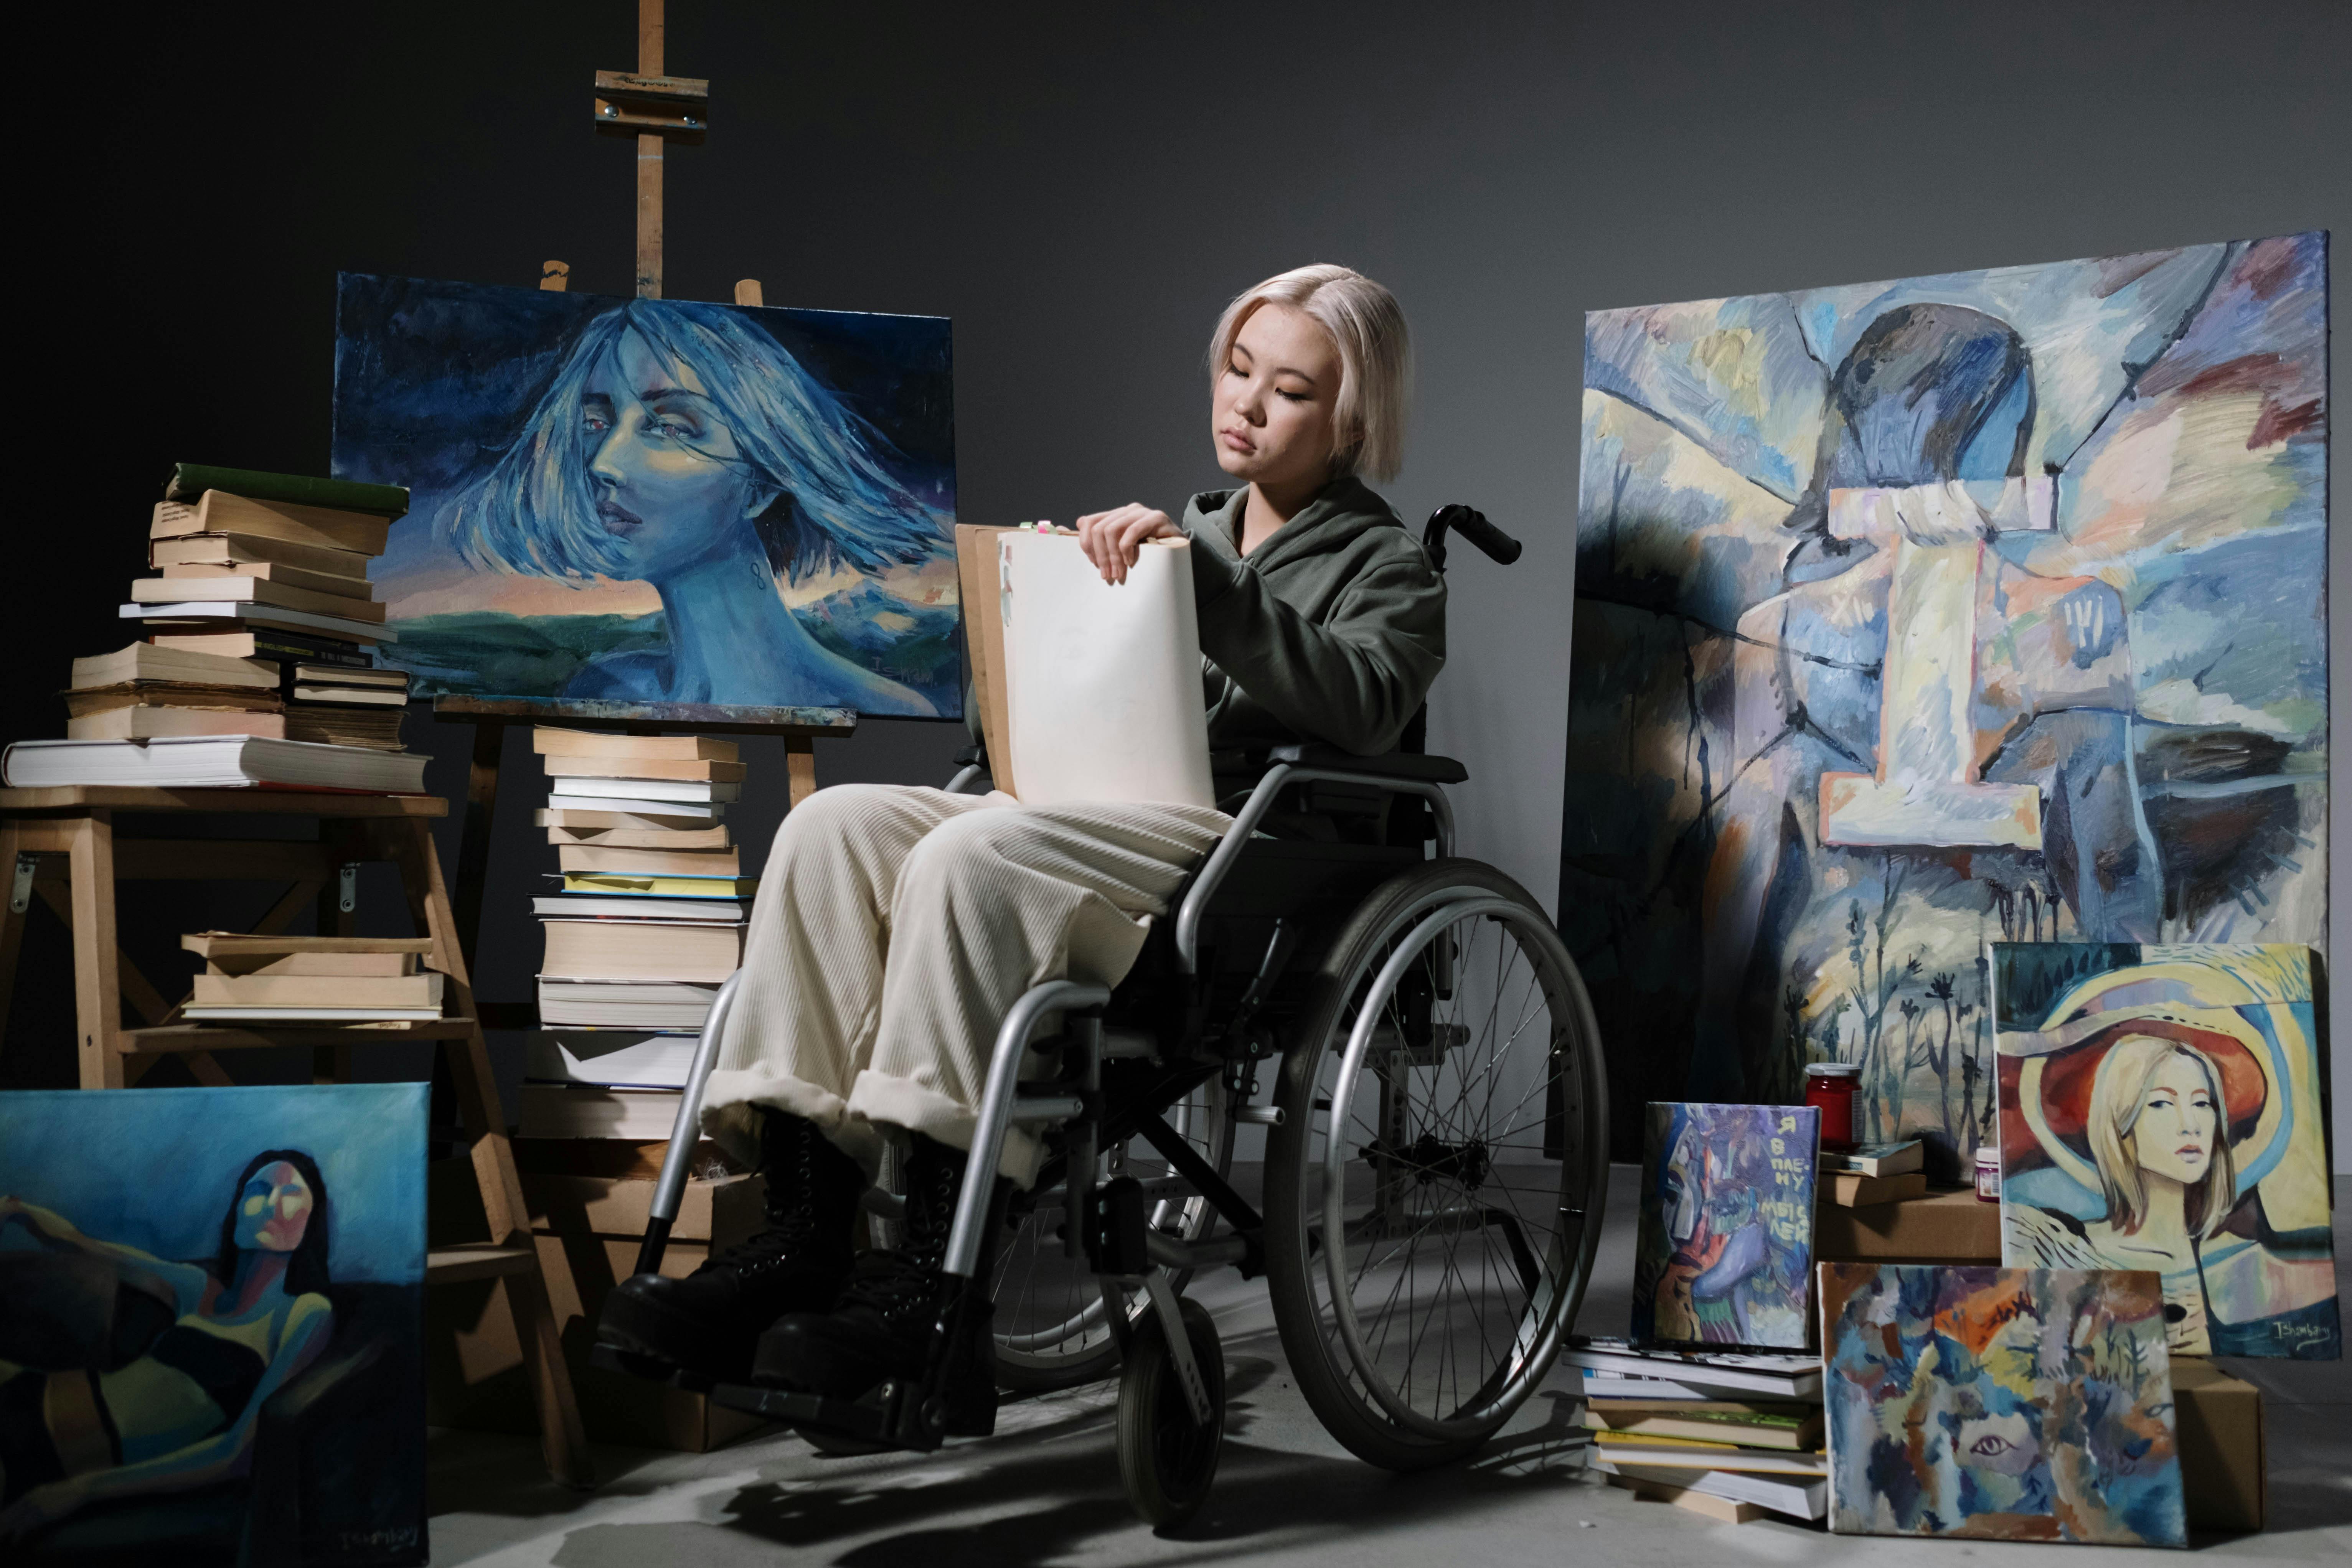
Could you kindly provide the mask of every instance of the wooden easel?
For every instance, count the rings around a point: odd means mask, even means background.
[[[814,742],[820,737],[847,738],[857,726],[854,710],[821,707],[744,708],[537,699],[443,697],[434,700],[436,718],[464,720],[474,727],[466,813],[461,826],[455,900],[459,945],[469,964],[477,954],[506,730],[510,723],[546,724],[647,734],[683,730],[711,733],[779,736],[786,744],[790,805],[800,805],[816,787]],[[638,0],[638,59],[635,72],[596,72],[593,117],[598,133],[633,138],[635,144],[635,296],[657,300],[663,296],[663,173],[667,142],[699,143],[707,137],[709,80],[666,75],[665,0]],[[491,1004],[480,1007],[488,1027],[536,1028],[536,1004]],[[542,290],[567,290],[571,268],[562,260],[547,260],[538,284]],[[754,308],[765,303],[760,280],[747,278],[734,284],[734,304]]]

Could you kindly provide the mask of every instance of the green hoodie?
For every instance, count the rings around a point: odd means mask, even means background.
[[[1247,489],[1196,495],[1181,523],[1196,546],[1192,558],[1212,748],[1241,750],[1310,738],[1363,756],[1392,751],[1444,663],[1445,586],[1424,552],[1382,498],[1351,477],[1333,481],[1252,553],[1243,557],[1236,540]]]

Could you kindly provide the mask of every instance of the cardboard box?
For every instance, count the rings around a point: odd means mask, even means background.
[[[2266,1463],[2260,1389],[2199,1358],[2174,1356],[2170,1363],[2188,1523],[2194,1529],[2248,1531],[2263,1530],[2266,1509]]]
[[[1848,1208],[1824,1203],[1817,1207],[1812,1257],[1821,1261],[1999,1263],[2000,1257],[2000,1205],[1978,1199],[1972,1189],[1958,1189],[1866,1207]]]
[[[593,1440],[703,1453],[762,1426],[757,1418],[655,1383],[598,1369],[588,1363],[596,1316],[614,1284],[633,1273],[656,1184],[649,1179],[527,1173],[522,1181],[586,1431]],[[434,1425],[532,1434],[538,1430],[502,1280],[435,1287],[426,1299],[427,1415]],[[673,1278],[689,1273],[711,1254],[744,1239],[762,1223],[763,1184],[756,1175],[689,1182],[660,1269]],[[428,1186],[430,1230],[436,1240],[486,1239],[487,1226],[468,1159],[436,1162]]]

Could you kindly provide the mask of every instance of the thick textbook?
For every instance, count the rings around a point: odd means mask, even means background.
[[[1561,1365],[1625,1376],[1678,1380],[1713,1387],[1773,1394],[1785,1400],[1819,1396],[1822,1381],[1821,1357],[1796,1353],[1713,1353],[1654,1351],[1634,1347],[1622,1339],[1579,1337],[1559,1354]]]
[[[681,981],[716,984],[722,982],[740,966],[742,930],[735,924],[693,924],[677,921],[550,919],[542,923],[545,943],[542,974],[559,978]]]
[[[374,1007],[386,1008],[438,1007],[444,1001],[445,976],[436,973],[394,976],[312,975],[257,973],[239,975],[200,973],[193,979],[193,1002],[205,1005],[291,1006],[323,1008]]]
[[[1601,1430],[1593,1434],[1600,1453],[1616,1464],[1650,1466],[1661,1468],[1713,1469],[1824,1478],[1828,1472],[1826,1454],[1732,1446],[1719,1442],[1659,1436],[1646,1436]]]
[[[565,893],[599,894],[633,898],[714,899],[743,899],[756,896],[758,879],[695,873],[677,874],[628,873],[613,871],[561,871]]]
[[[1584,1423],[1590,1428],[1649,1436],[1670,1436],[1768,1448],[1804,1451],[1817,1450],[1822,1442],[1824,1414],[1820,1406],[1797,1406],[1792,1411],[1707,1409],[1687,1404],[1667,1406],[1647,1405],[1630,1401],[1588,1400]]]
[[[423,794],[426,755],[247,736],[179,736],[140,741],[28,741],[13,743],[0,758],[0,775],[9,786],[31,788],[79,785],[174,788],[269,787],[413,794]]]
[[[326,635],[345,641],[362,643],[397,642],[397,634],[383,624],[256,601],[192,599],[166,602],[133,602],[119,606],[118,615],[124,619],[142,619],[168,633],[178,630],[193,633],[236,631],[247,626],[283,628]]]
[[[163,494],[167,501],[192,501],[207,491],[226,491],[256,500],[376,515],[387,519],[402,516],[408,510],[409,492],[404,487],[197,464],[177,463]]]
[[[538,980],[539,1015],[542,1026],[593,1026],[653,1029],[699,1029],[719,988],[716,983],[658,982],[635,979],[580,980],[543,974]]]
[[[272,709],[203,707],[184,707],[168,700],[131,701],[117,706],[68,715],[66,738],[75,741],[139,741],[175,737],[246,736],[283,740],[288,732],[284,713]]]
[[[226,602],[286,610],[302,611],[326,617],[341,617],[380,626],[385,619],[386,606],[380,602],[293,584],[269,575],[165,576],[133,580],[130,590],[132,600],[143,605],[173,605],[194,600]]]
[[[652,834],[684,833],[695,835],[698,841],[723,847],[729,842],[726,826],[712,821],[719,809],[710,807],[707,815],[678,815],[665,805],[646,812],[626,812],[611,809],[611,802],[596,801],[572,807],[540,808],[535,812],[534,824],[550,830],[551,838],[558,833],[578,837],[575,841],[604,843],[621,842],[604,836],[615,832],[635,836]]]
[[[724,817],[726,804],[552,793],[541,815],[542,820],[552,818],[563,825],[579,826],[565,819],[583,812],[591,817],[651,819],[641,821],[611,821],[612,826],[705,826]]]
[[[239,561],[225,563],[169,563],[161,568],[163,581],[194,582],[201,586],[187,592],[210,593],[217,590],[201,585],[236,577],[251,577],[299,590],[308,590],[347,601],[371,601],[373,596],[373,584],[363,576],[353,578],[275,562]]]
[[[533,751],[544,756],[571,758],[693,760],[734,763],[740,761],[738,743],[708,736],[643,736],[587,731],[541,725],[533,728]]]
[[[148,553],[150,566],[169,571],[170,567],[204,565],[226,568],[248,563],[292,566],[339,579],[358,579],[365,585],[369,555],[362,552],[248,533],[217,532],[151,538]]]
[[[289,662],[313,661],[346,669],[373,668],[370,653],[341,640],[277,628],[264,627],[252,629],[162,631],[151,637],[151,646],[170,651],[203,653],[215,657],[263,661]]]
[[[560,869],[565,873],[616,873],[634,876],[673,875],[694,877],[732,877],[740,876],[740,851],[726,845],[724,826],[716,829],[719,842],[705,846],[679,845],[647,846],[625,841],[658,837],[650,833],[628,833],[620,829],[589,840],[566,836],[567,830],[551,829],[551,841],[558,847]],[[657,836],[692,841],[706,837],[694,832]]]
[[[73,659],[70,679],[74,689],[94,689],[139,680],[168,681],[275,690],[282,675],[277,661],[165,647],[140,641],[112,653]]]

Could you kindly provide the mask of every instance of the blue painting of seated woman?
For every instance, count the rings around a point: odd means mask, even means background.
[[[953,545],[954,479],[949,322],[934,318],[762,309],[345,275],[340,287],[333,464],[337,476],[409,486],[413,503],[372,574],[400,640],[382,651],[415,674],[418,692],[757,708],[832,705],[877,715],[954,716],[961,708]]]
[[[425,1085],[14,1094],[0,1098],[0,1545],[67,1560],[229,1561],[263,1528],[278,1534],[266,1556],[342,1564],[424,1562],[421,1357]]]

